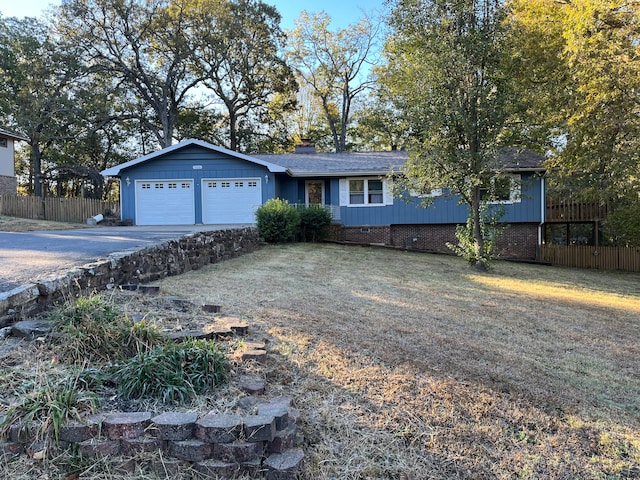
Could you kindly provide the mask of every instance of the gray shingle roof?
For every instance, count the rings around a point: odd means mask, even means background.
[[[265,166],[269,171],[277,173],[286,173],[294,177],[320,177],[359,176],[363,175],[377,176],[399,171],[409,157],[407,151],[359,152],[327,153],[320,152],[312,153],[271,154],[242,154],[195,139],[189,139],[166,148],[110,168],[100,172],[106,176],[118,176],[122,170],[148,161],[188,146],[197,146]],[[508,171],[539,171],[543,170],[542,164],[544,157],[528,150],[520,150],[513,148],[502,150],[502,155],[498,158]]]
[[[499,151],[498,162],[504,166],[505,170],[512,171],[541,171],[545,170],[543,163],[546,160],[544,156],[528,149],[506,148]]]
[[[406,151],[385,151],[379,152],[309,153],[291,154],[252,154],[251,156],[286,168],[292,176],[331,176],[356,175],[383,175],[400,170],[409,156]],[[530,150],[522,150],[514,148],[502,149],[497,161],[508,171],[544,171],[543,165],[544,157]]]
[[[2,128],[0,128],[0,135],[11,138],[24,141],[28,141],[28,139],[27,138],[23,136],[9,131]]]
[[[286,168],[292,176],[334,176],[360,174],[358,175],[383,175],[393,171],[399,170],[408,157],[407,151],[386,151],[381,152],[308,153],[295,154],[252,154],[251,156]]]

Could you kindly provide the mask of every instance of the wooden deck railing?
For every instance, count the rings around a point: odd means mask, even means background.
[[[608,213],[608,206],[595,203],[583,203],[571,201],[547,200],[546,207],[546,222],[586,222],[602,220],[606,218]]]
[[[88,218],[98,214],[113,213],[119,211],[119,202],[107,202],[95,199],[77,198],[38,197],[11,195],[0,195],[0,214],[22,218],[77,223],[83,223]]]
[[[540,245],[540,260],[556,265],[569,267],[611,270],[619,270],[633,272],[640,272],[640,247],[603,247],[568,245]]]

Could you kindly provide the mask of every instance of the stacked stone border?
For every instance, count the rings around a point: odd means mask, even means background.
[[[183,469],[191,468],[199,472],[203,478],[236,478],[240,475],[271,480],[293,480],[299,478],[304,464],[304,453],[301,447],[302,437],[298,431],[300,414],[290,397],[282,396],[270,399],[260,398],[265,392],[265,382],[259,375],[245,374],[237,378],[239,388],[249,396],[239,399],[233,413],[210,412],[203,415],[194,412],[168,411],[158,414],[147,412],[104,412],[67,422],[58,430],[58,437],[55,442],[51,431],[41,437],[42,424],[13,423],[0,435],[0,459],[25,454],[36,461],[68,451],[86,458],[108,461],[116,473],[128,476],[141,468],[161,476],[171,477]],[[235,317],[220,317],[217,322],[198,329],[177,331],[169,335],[174,342],[181,342],[188,338],[228,340],[235,336],[244,337],[250,332],[248,322]],[[239,363],[265,364],[267,355],[265,342],[244,340],[232,356]],[[10,329],[14,335],[28,339],[50,335],[52,331],[52,323],[49,319],[16,322]],[[205,304],[200,307],[206,312],[219,313],[220,306]],[[144,286],[142,293],[156,295],[158,286]],[[180,304],[191,302],[179,298],[167,297]],[[0,423],[6,420],[0,416]]]
[[[257,229],[253,227],[195,233],[142,249],[120,252],[112,255],[103,260],[76,268],[59,275],[52,275],[39,280],[35,283],[22,286],[0,294],[0,327],[4,327],[38,312],[57,302],[73,297],[77,294],[151,282],[169,276],[177,275],[254,251],[259,248],[260,242]]]
[[[132,473],[140,466],[161,476],[174,475],[182,468],[192,467],[206,477],[232,478],[241,475],[248,475],[252,478],[264,477],[268,480],[292,480],[298,477],[304,461],[304,455],[297,439],[297,424],[300,412],[293,408],[291,397],[278,397],[267,401],[257,401],[257,413],[248,415],[211,413],[202,416],[189,412],[167,412],[154,416],[149,412],[136,412],[93,415],[81,422],[68,423],[60,428],[58,447],[74,451],[85,457],[112,460],[115,468],[124,474]],[[37,459],[40,452],[47,452],[47,444],[38,441],[18,426],[11,426],[8,442],[0,442],[0,456],[26,453]]]

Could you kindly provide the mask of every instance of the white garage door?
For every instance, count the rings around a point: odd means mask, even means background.
[[[147,181],[136,181],[136,224],[141,225],[188,225],[195,224],[195,210],[193,180],[151,180]]]
[[[255,223],[255,211],[261,204],[262,197],[260,178],[244,178],[240,179],[203,179],[203,224],[248,224]]]

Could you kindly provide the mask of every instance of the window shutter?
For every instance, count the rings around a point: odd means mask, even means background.
[[[383,180],[383,197],[384,205],[393,205],[393,196],[391,190],[390,180]]]
[[[349,203],[349,184],[348,179],[339,179],[339,202],[340,206],[347,206]]]

